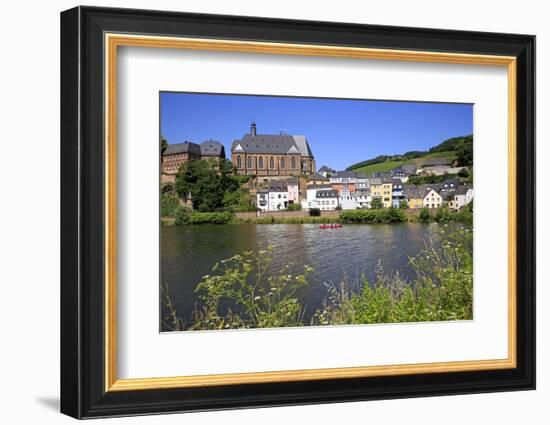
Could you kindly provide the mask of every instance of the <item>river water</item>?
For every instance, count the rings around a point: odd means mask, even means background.
[[[377,268],[382,267],[385,274],[399,273],[406,279],[412,279],[414,273],[408,263],[409,257],[417,255],[424,247],[424,242],[430,239],[437,243],[443,230],[440,224],[401,223],[393,224],[346,225],[338,229],[320,229],[318,224],[270,224],[266,225],[248,224],[223,225],[167,226],[161,227],[161,281],[165,283],[179,315],[186,323],[190,323],[195,306],[198,301],[194,289],[204,275],[212,273],[212,267],[216,262],[248,250],[258,250],[273,246],[273,269],[292,263],[298,271],[302,265],[310,265],[315,269],[308,279],[312,282],[300,295],[302,304],[306,306],[305,317],[310,317],[321,305],[327,294],[325,282],[337,284],[343,280],[354,281],[362,274],[371,282],[375,280]],[[164,309],[161,314],[167,314]]]

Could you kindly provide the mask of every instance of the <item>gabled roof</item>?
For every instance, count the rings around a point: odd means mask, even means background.
[[[169,144],[165,151],[164,150],[163,156],[168,155],[186,153],[193,154],[199,156],[201,155],[201,150],[200,145],[188,141],[181,143],[173,144]]]
[[[335,173],[336,171],[325,165],[324,165],[317,171],[320,173],[324,172]]]
[[[204,156],[225,156],[225,152],[224,147],[221,143],[217,141],[210,140],[208,141],[204,141],[200,146],[201,155]]]
[[[403,185],[405,196],[409,199],[422,199],[426,197],[432,190],[438,194],[439,194],[438,186],[434,184],[425,184],[421,185]]]
[[[300,154],[298,155],[314,157],[305,136],[290,135],[282,134],[277,135],[263,134],[252,135],[251,133],[247,133],[239,140],[234,140],[231,147],[231,152],[238,152],[242,151],[247,153],[276,154]]]
[[[463,185],[461,186],[457,186],[459,187],[455,190],[454,194],[459,195],[466,195],[468,191],[472,189],[472,187],[467,185]]]

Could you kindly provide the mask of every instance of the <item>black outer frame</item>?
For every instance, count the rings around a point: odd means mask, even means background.
[[[108,8],[78,7],[61,13],[61,412],[76,418],[82,418],[283,405],[289,405],[534,389],[535,385],[535,36],[305,21]],[[344,46],[517,56],[517,345],[517,368],[508,370],[424,374],[397,376],[157,390],[114,392],[104,391],[104,166],[104,53],[103,36],[105,32],[112,32]]]

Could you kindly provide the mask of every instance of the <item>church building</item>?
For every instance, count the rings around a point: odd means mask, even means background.
[[[269,176],[309,176],[315,174],[316,169],[314,156],[305,136],[281,134],[257,134],[256,123],[252,123],[249,132],[240,139],[233,141],[231,148],[231,161],[236,168],[237,174],[244,175]]]

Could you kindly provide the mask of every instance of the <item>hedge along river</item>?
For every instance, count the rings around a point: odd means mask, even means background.
[[[275,272],[290,263],[295,270],[303,270],[303,266],[310,265],[315,269],[309,277],[310,285],[298,294],[305,308],[304,317],[307,322],[323,302],[327,295],[326,283],[338,284],[344,280],[354,282],[363,274],[370,282],[375,282],[377,270],[382,267],[385,274],[393,274],[397,272],[407,280],[414,278],[414,273],[409,264],[408,258],[418,254],[425,248],[425,241],[430,239],[436,244],[445,228],[440,223],[399,223],[395,224],[355,224],[336,229],[320,229],[318,224],[260,224],[161,226],[161,280],[167,287],[178,314],[187,326],[192,322],[194,309],[199,301],[194,289],[204,275],[212,274],[212,268],[216,262],[229,258],[244,251],[265,249],[269,246],[273,246],[273,259],[272,268]],[[161,315],[166,318],[167,312],[161,304]],[[449,223],[449,227],[457,226]]]

